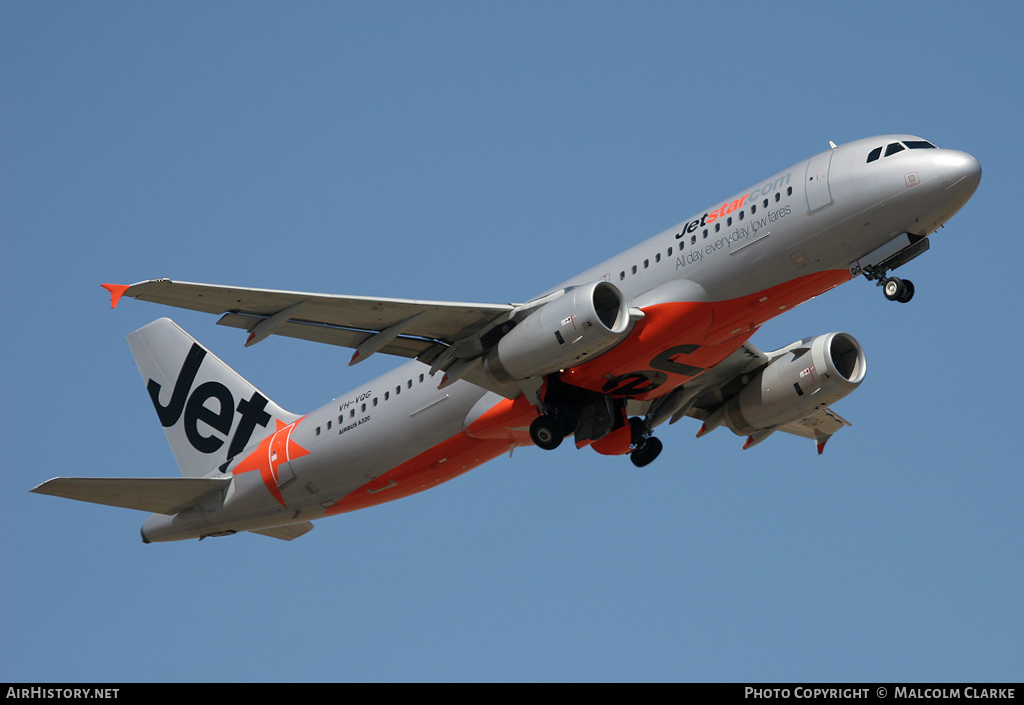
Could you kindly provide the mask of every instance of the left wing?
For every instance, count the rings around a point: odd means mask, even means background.
[[[250,331],[246,345],[251,345],[272,334],[357,349],[350,364],[360,361],[377,352],[418,359],[429,364],[457,356],[444,354],[455,345],[461,346],[457,358],[471,358],[475,348],[483,351],[482,336],[509,319],[517,308],[514,304],[479,304],[333,295],[224,286],[156,279],[129,285],[103,284],[111,294],[112,307],[116,306],[121,296],[209,313],[223,314],[217,323]]]

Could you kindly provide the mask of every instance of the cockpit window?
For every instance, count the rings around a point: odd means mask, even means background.
[[[882,147],[877,147],[870,152],[867,158],[867,163],[870,163],[876,160],[880,157],[882,151]]]
[[[888,145],[885,152],[885,156],[887,157],[904,150],[904,146],[898,142]]]
[[[916,141],[904,141],[904,144],[910,149],[927,149],[936,148],[936,146],[927,141],[921,140]]]

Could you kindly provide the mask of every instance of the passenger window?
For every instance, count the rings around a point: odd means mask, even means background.
[[[792,187],[788,187],[787,190],[787,196],[791,196],[792,194]]]
[[[881,145],[870,152],[867,158],[867,163],[870,163],[876,160],[881,156],[882,149]]]
[[[634,264],[631,268],[631,272],[632,274],[636,274],[637,270],[637,266],[635,265]]]
[[[645,269],[649,267],[649,260],[647,259],[644,260],[644,265],[643,265]]]
[[[903,145],[897,142],[898,143],[892,143],[887,146],[884,156],[887,157],[903,150],[904,149]]]
[[[756,208],[757,208],[756,204],[752,204],[751,207],[751,209],[752,215],[756,213]],[[706,236],[706,232],[705,230],[705,234]]]
[[[656,253],[655,260],[656,263],[661,261],[661,256],[660,252],[658,253]]]
[[[776,192],[775,195],[775,201],[778,202],[779,202],[781,197],[780,194],[781,193]]]

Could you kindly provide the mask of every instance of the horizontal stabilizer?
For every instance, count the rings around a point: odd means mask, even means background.
[[[250,532],[287,541],[290,541],[301,536],[310,531],[314,528],[311,522],[308,521],[299,523],[265,529],[253,530]]]
[[[201,503],[226,487],[231,478],[64,478],[58,477],[47,481],[33,489],[34,493],[61,497],[82,501],[169,515],[173,515]]]

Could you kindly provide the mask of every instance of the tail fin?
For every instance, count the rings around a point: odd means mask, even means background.
[[[248,446],[272,434],[277,428],[277,419],[287,425],[300,417],[280,408],[172,321],[163,317],[126,336],[183,477],[203,477],[216,468],[225,471],[228,463]]]

